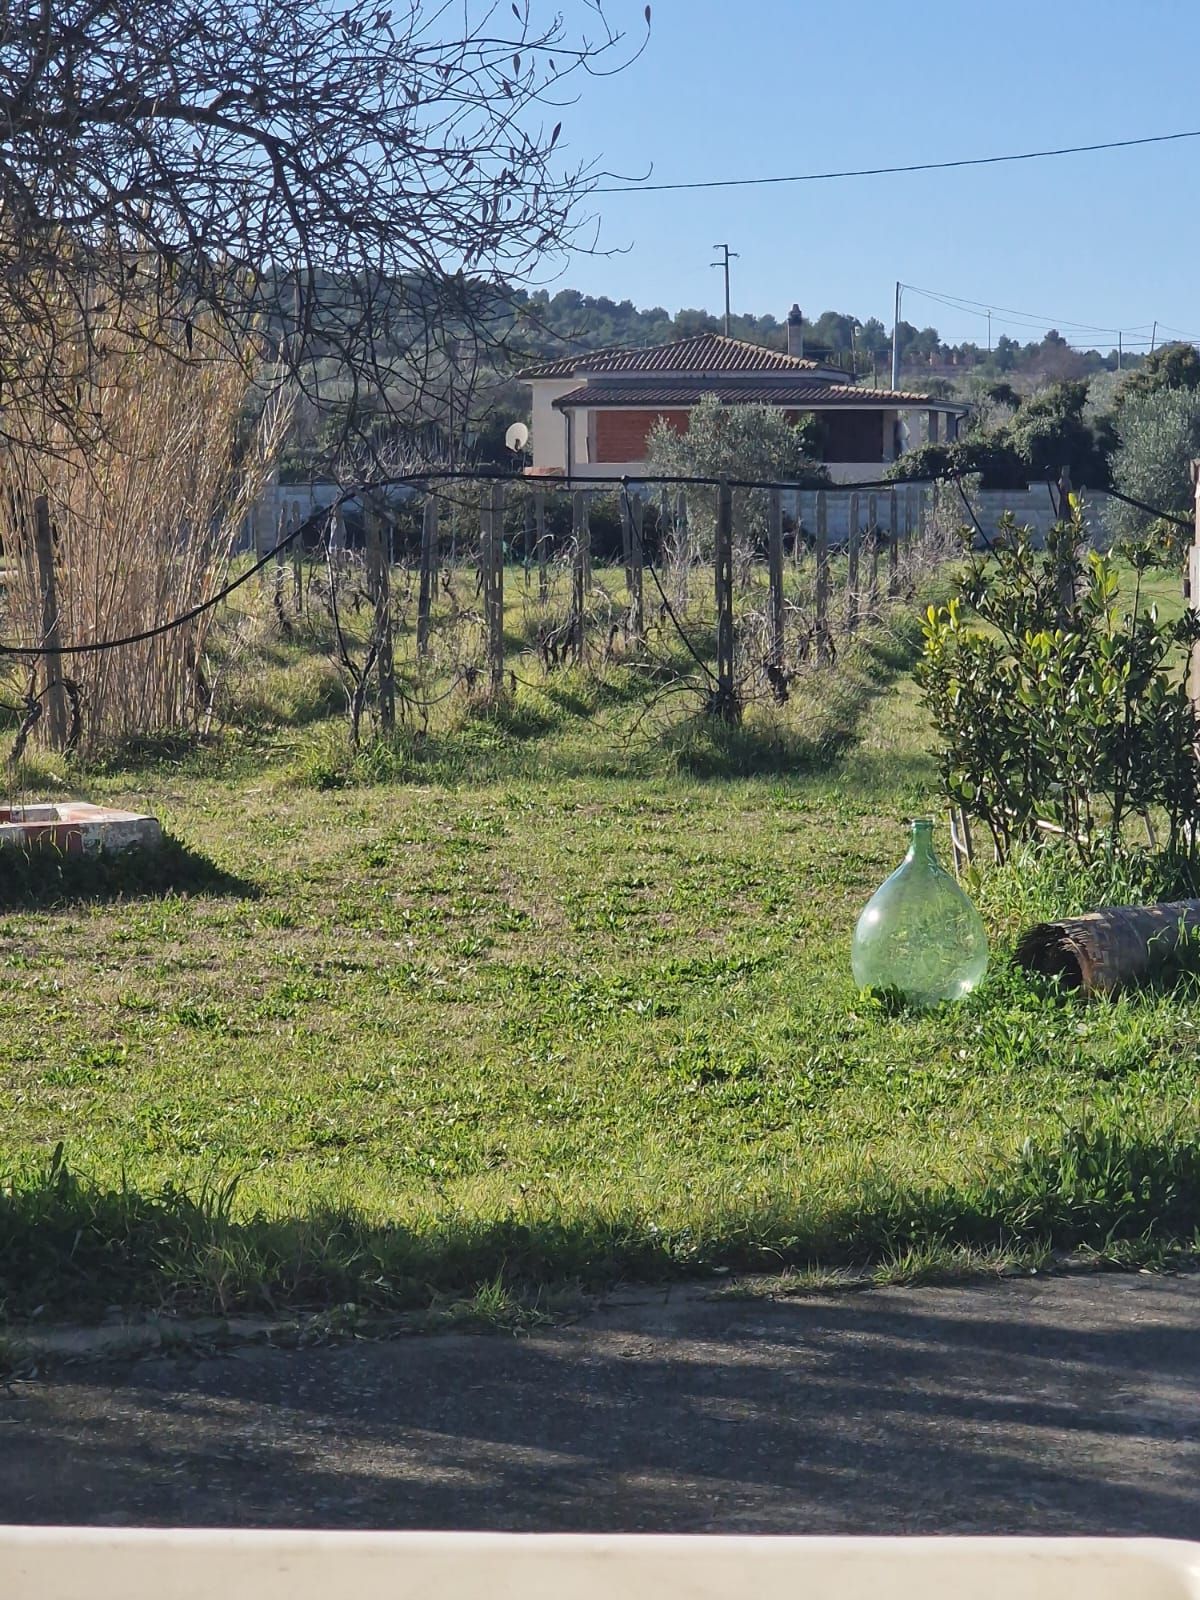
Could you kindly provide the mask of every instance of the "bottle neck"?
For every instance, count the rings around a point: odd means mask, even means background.
[[[906,861],[927,865],[936,865],[936,860],[933,844],[933,827],[931,822],[921,821],[913,824],[908,852],[906,857]]]

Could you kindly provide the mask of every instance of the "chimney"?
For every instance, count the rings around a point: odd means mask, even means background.
[[[789,356],[802,357],[804,353],[804,342],[802,314],[798,304],[794,304],[787,318],[787,352]]]

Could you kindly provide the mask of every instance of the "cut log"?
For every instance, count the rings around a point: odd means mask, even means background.
[[[1026,970],[1060,978],[1066,986],[1090,994],[1110,993],[1163,974],[1190,952],[1200,959],[1200,899],[1179,902],[1103,908],[1081,916],[1035,925],[1021,935],[1015,950],[1015,961]]]

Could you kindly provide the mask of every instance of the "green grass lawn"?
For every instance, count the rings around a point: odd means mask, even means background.
[[[986,874],[981,897],[995,956],[985,987],[957,1008],[899,1013],[857,993],[849,971],[849,937],[860,906],[904,852],[904,818],[938,810],[924,719],[896,640],[798,683],[785,733],[762,711],[741,738],[655,730],[621,669],[600,686],[567,676],[519,689],[503,718],[462,718],[345,777],[338,723],[322,724],[323,668],[279,649],[260,696],[304,694],[313,720],[231,736],[220,749],[69,780],[89,793],[155,810],[175,837],[227,876],[183,895],[90,899],[0,914],[0,1296],[9,1311],[86,1312],[112,1303],[231,1308],[333,1302],[409,1306],[495,1281],[554,1286],[723,1268],[863,1269],[905,1274],[1083,1246],[1113,1261],[1191,1245],[1200,1213],[1200,1033],[1194,984],[1092,1005],[1023,979],[1006,962],[1017,926],[1036,915],[1078,909],[1082,886],[1046,869]]]

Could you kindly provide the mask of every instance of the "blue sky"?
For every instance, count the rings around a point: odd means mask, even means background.
[[[1200,128],[1194,66],[1200,58],[1200,7],[1191,0],[1007,0],[998,6],[962,0],[848,0],[811,6],[802,0],[656,0],[649,48],[624,75],[584,83],[579,102],[564,111],[564,138],[573,157],[597,156],[613,172],[639,174],[652,164],[656,180],[775,174],[980,155]],[[1116,344],[1115,335],[1067,329],[1066,320],[1128,330],[1127,344],[1149,335],[1152,320],[1199,337],[1200,208],[1196,204],[1200,140],[991,168],[741,190],[595,197],[603,244],[623,255],[573,258],[558,284],[669,308],[720,305],[720,274],[709,269],[715,240],[735,249],[734,309],[783,315],[794,300],[813,316],[827,307],[891,322],[894,280],[1035,314],[1033,330],[996,311],[992,331],[1028,340],[1058,322],[1073,342]],[[956,339],[987,336],[983,319],[906,293],[903,316]],[[605,0],[611,21],[640,32],[642,0]]]

